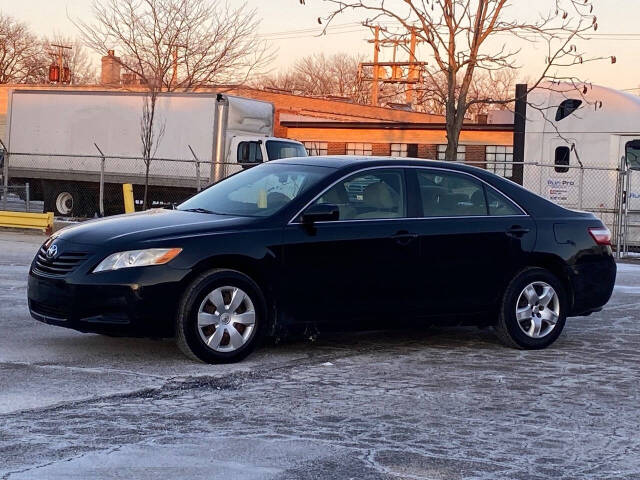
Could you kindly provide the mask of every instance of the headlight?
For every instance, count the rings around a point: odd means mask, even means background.
[[[94,273],[98,272],[114,270],[125,268],[137,267],[166,264],[177,256],[183,250],[180,248],[170,248],[168,249],[160,248],[129,251],[115,253],[105,258],[93,271]]]

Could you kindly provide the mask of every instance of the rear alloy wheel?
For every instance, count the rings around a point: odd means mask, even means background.
[[[542,349],[552,344],[560,336],[566,320],[566,309],[567,301],[564,287],[554,275],[542,268],[529,268],[520,273],[511,281],[504,294],[500,315],[496,327],[496,331],[501,340],[508,345],[516,348],[527,349]]]
[[[197,278],[187,289],[184,295],[176,323],[176,334],[177,344],[188,357],[208,363],[228,363],[238,361],[247,356],[258,345],[264,330],[266,314],[266,304],[259,287],[248,277],[240,272],[229,270],[213,270]]]
[[[560,313],[560,304],[558,296],[553,287],[545,282],[537,281],[526,286],[520,294],[516,308],[516,319],[520,328],[525,334],[531,338],[543,338],[551,333],[557,325]]]

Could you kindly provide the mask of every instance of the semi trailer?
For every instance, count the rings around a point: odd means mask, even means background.
[[[121,213],[123,208],[122,183],[133,184],[136,203],[141,206],[147,175],[140,134],[148,123],[142,122],[145,102],[149,105],[149,95],[142,92],[103,91],[14,90],[9,93],[4,171],[9,185],[29,183],[32,200],[44,200],[44,211],[52,211],[58,216],[93,216],[98,213]],[[164,206],[181,201],[201,189],[243,168],[274,159],[308,155],[301,142],[274,137],[274,105],[268,102],[216,93],[167,93],[157,96],[148,179],[148,206]]]
[[[514,160],[523,161],[522,182],[524,187],[565,207],[595,212],[611,230],[624,236],[629,245],[640,246],[640,171],[640,113],[640,96],[596,85],[555,84],[542,86],[530,92],[526,101],[520,101],[522,111],[516,111],[515,128]],[[519,150],[524,154],[521,158],[515,153]]]

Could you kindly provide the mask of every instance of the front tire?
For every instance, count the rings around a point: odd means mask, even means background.
[[[190,358],[211,364],[220,363],[232,363],[242,360],[252,352],[260,342],[266,330],[267,316],[266,302],[260,287],[250,278],[241,272],[230,270],[214,269],[203,274],[194,280],[187,288],[183,296],[176,321],[176,342],[180,349]]]
[[[497,323],[494,327],[500,340],[508,346],[521,349],[543,349],[551,345],[561,334],[565,324],[568,301],[566,290],[557,277],[547,270],[540,268],[528,268],[519,273],[509,284],[504,294]]]

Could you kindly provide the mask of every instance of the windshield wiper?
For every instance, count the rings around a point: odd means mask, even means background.
[[[193,212],[197,213],[216,214],[218,213],[204,208],[190,208],[188,209],[184,209],[183,211]]]

